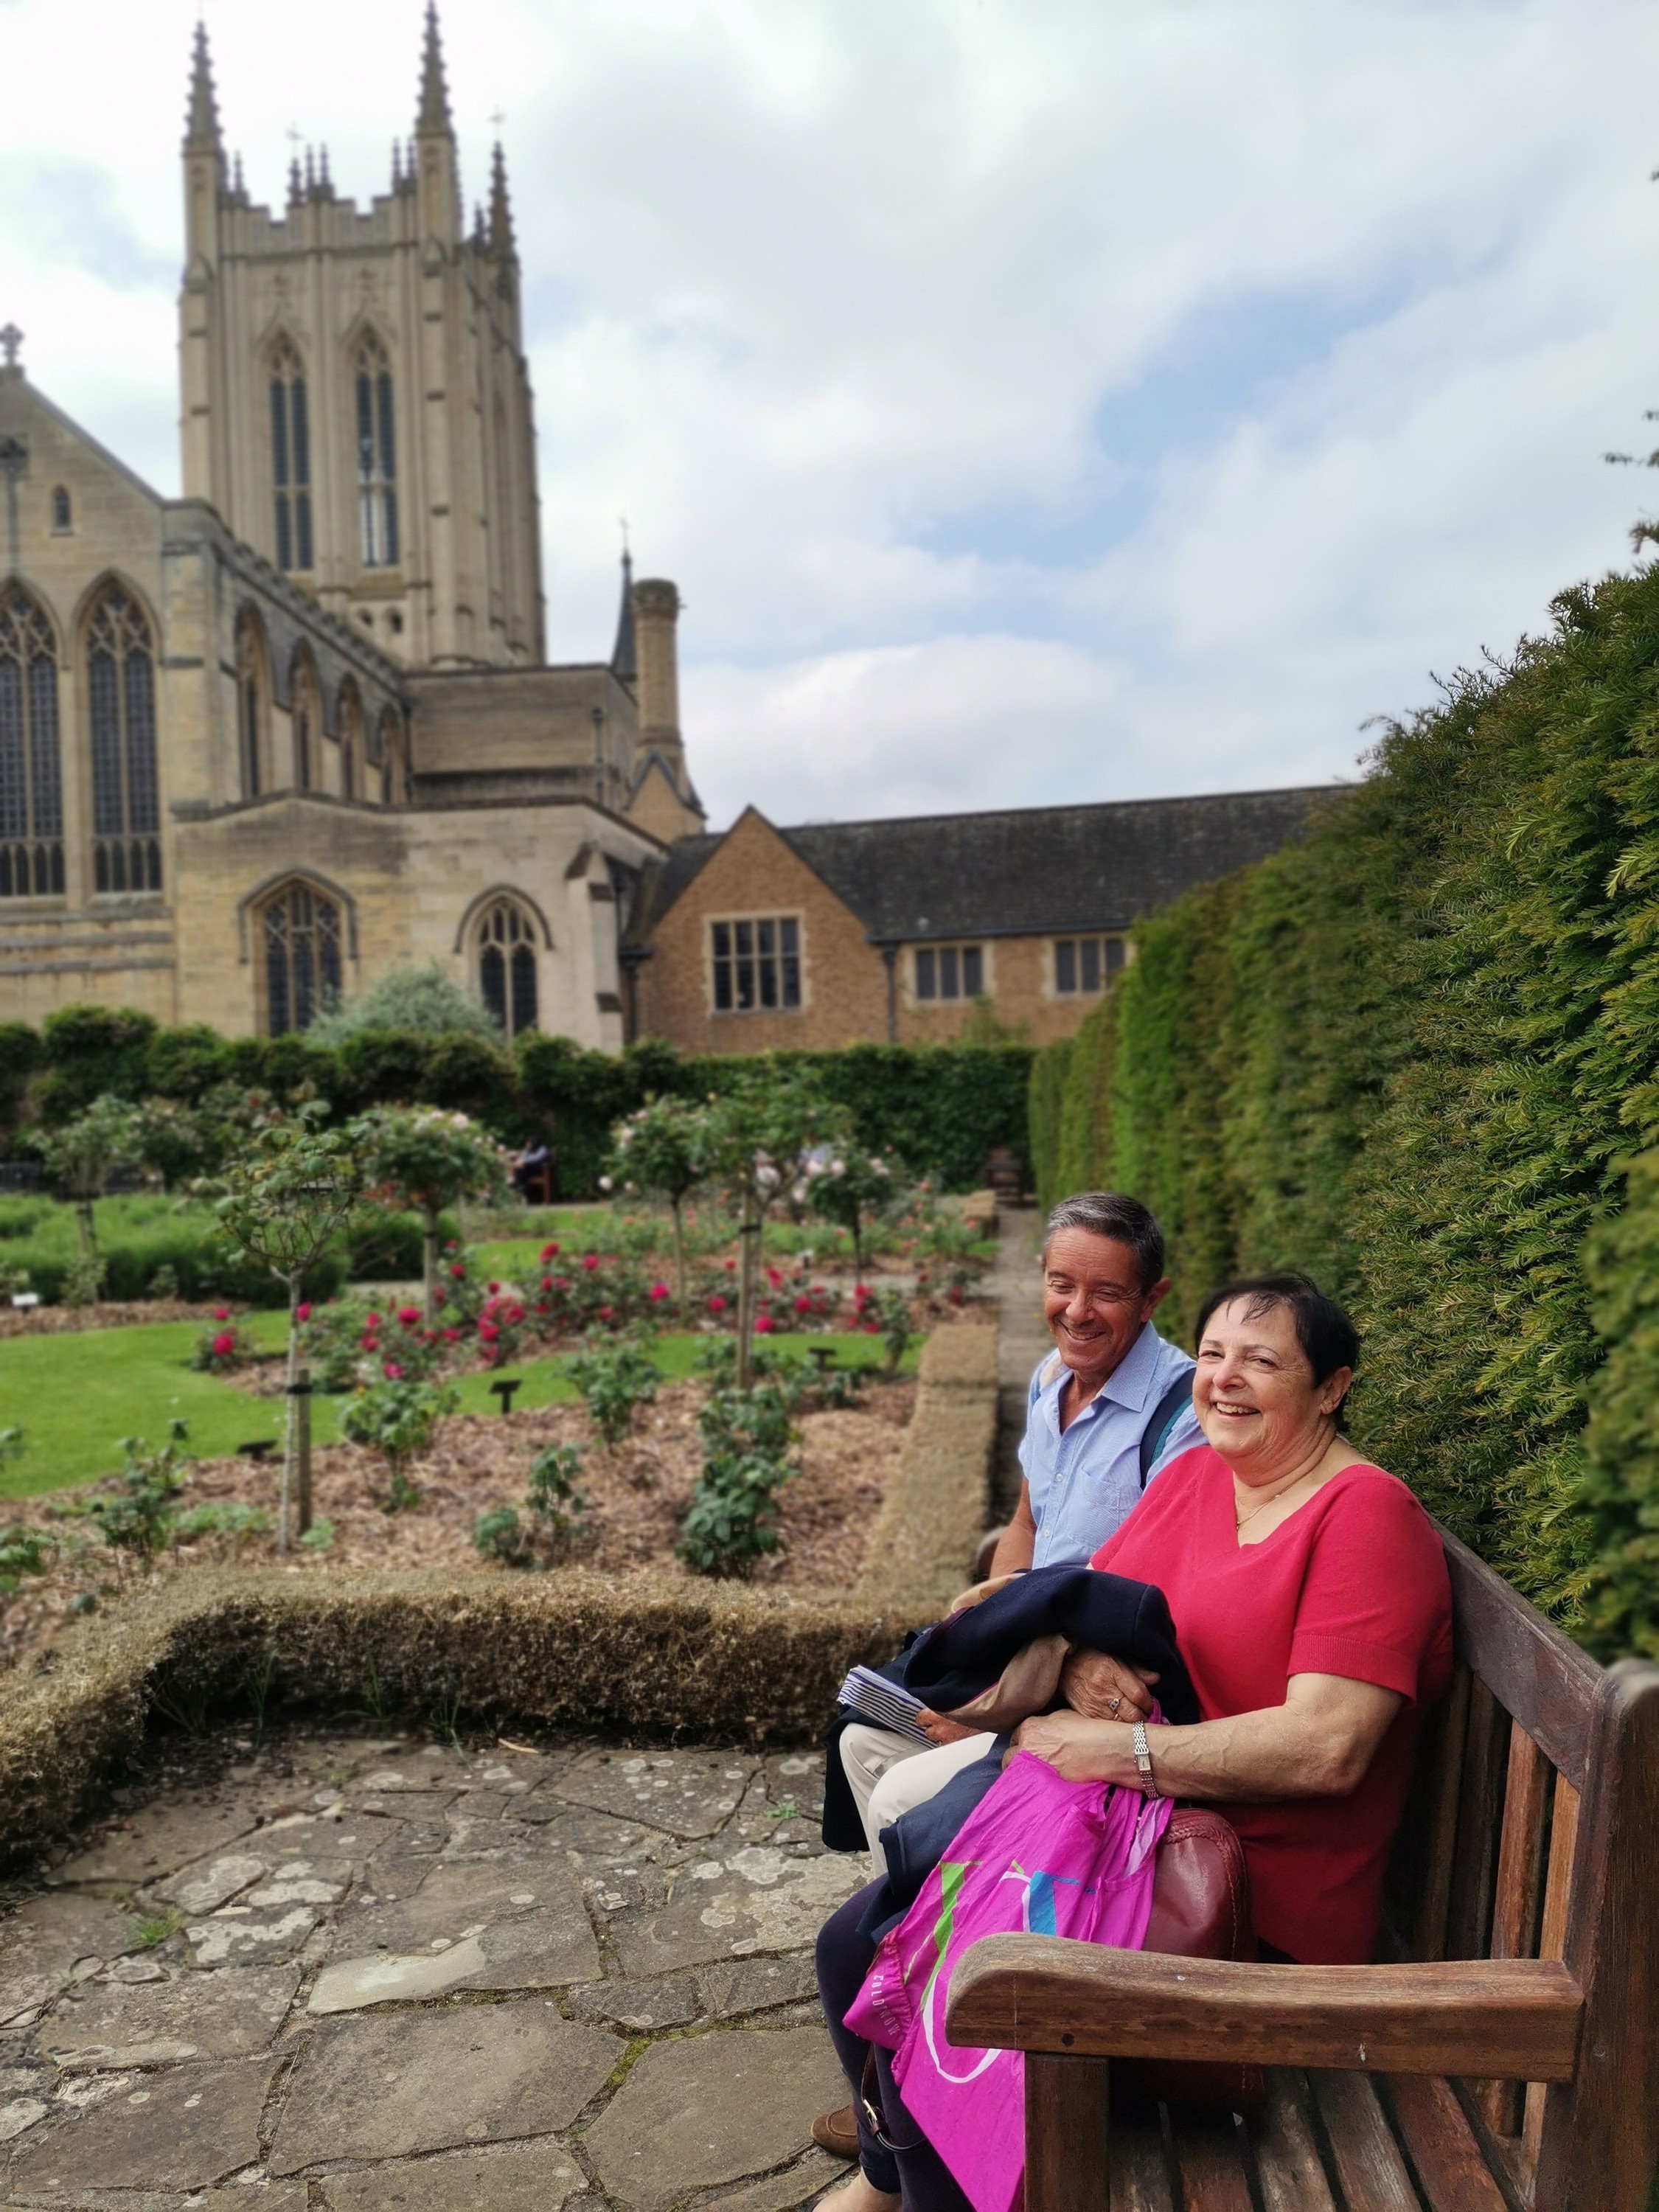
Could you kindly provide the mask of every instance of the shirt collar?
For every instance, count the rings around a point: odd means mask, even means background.
[[[1164,1344],[1149,1319],[1121,1363],[1078,1419],[1086,1419],[1106,1401],[1133,1412],[1145,1410],[1157,1377],[1159,1358]],[[1039,1397],[1046,1403],[1057,1428],[1059,1398],[1070,1371],[1060,1361],[1056,1373],[1042,1384]]]

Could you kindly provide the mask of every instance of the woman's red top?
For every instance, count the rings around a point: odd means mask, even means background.
[[[1451,1666],[1451,1599],[1441,1544],[1425,1511],[1405,1485],[1377,1467],[1358,1463],[1336,1475],[1257,1544],[1238,1544],[1232,1473],[1208,1445],[1182,1455],[1161,1472],[1124,1523],[1092,1558],[1091,1566],[1158,1585],[1167,1599],[1204,1720],[1283,1705],[1291,1675],[1315,1672],[1377,1684],[1406,1698],[1362,1781],[1347,1796],[1227,1806],[1247,1855],[1257,1935],[1303,1963],[1364,1963],[1374,1956],[1386,1859],[1404,1807],[1422,1715],[1446,1690]]]

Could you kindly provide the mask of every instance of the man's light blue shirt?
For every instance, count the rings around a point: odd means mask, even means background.
[[[1183,1351],[1162,1339],[1148,1320],[1127,1355],[1097,1394],[1061,1434],[1059,1399],[1069,1373],[1055,1352],[1040,1364],[1030,1380],[1026,1429],[1019,1450],[1036,1528],[1033,1565],[1084,1564],[1128,1516],[1140,1498],[1139,1445],[1146,1425],[1165,1392],[1183,1373],[1190,1377],[1195,1364]],[[1189,1404],[1177,1416],[1148,1475],[1149,1481],[1173,1458],[1205,1440]]]

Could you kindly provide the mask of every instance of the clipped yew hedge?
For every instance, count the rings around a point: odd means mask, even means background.
[[[1030,1091],[1033,1149],[1042,1194],[1102,1183],[1133,1190],[1158,1210],[1173,1247],[1177,1328],[1214,1282],[1241,1269],[1301,1266],[1348,1301],[1364,1334],[1364,1367],[1351,1409],[1355,1437],[1493,1564],[1603,1655],[1659,1649],[1659,1165],[1646,1155],[1659,1139],[1659,568],[1562,595],[1550,635],[1522,643],[1510,665],[1459,675],[1437,706],[1389,731],[1366,781],[1328,803],[1302,843],[1181,902],[1142,927],[1136,962],[1073,1040],[1038,1055]]]
[[[0,1023],[0,1117],[14,1154],[28,1152],[30,1125],[62,1123],[104,1094],[195,1101],[222,1081],[267,1090],[280,1099],[315,1095],[344,1115],[381,1103],[424,1103],[468,1111],[507,1141],[517,1143],[538,1131],[557,1145],[559,1195],[577,1200],[595,1196],[616,1121],[657,1094],[707,1097],[756,1070],[753,1056],[683,1057],[662,1040],[643,1040],[614,1056],[556,1036],[524,1036],[512,1049],[471,1034],[428,1036],[366,1030],[332,1048],[310,1044],[303,1036],[228,1039],[202,1025],[166,1030],[137,1011],[73,1006],[47,1018],[39,1033],[23,1023]],[[825,1098],[850,1108],[861,1139],[873,1149],[890,1146],[908,1170],[960,1192],[981,1187],[988,1155],[1004,1146],[1028,1163],[1027,1097],[1033,1054],[1026,1047],[869,1047],[766,1056],[778,1068],[805,1068]]]

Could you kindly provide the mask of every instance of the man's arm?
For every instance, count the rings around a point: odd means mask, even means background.
[[[1018,1506],[994,1553],[990,1569],[991,1577],[1028,1570],[1032,1566],[1036,1531],[1031,1508],[1029,1482],[1023,1477]]]

